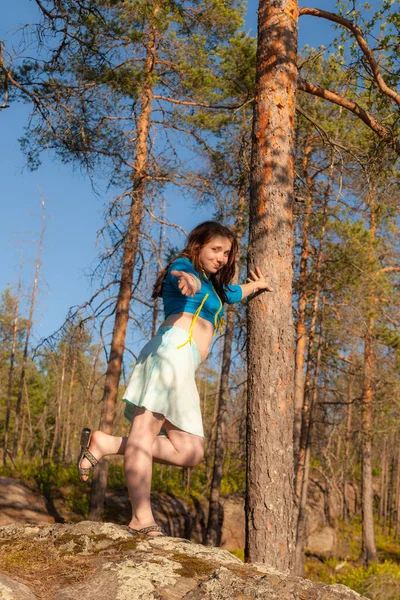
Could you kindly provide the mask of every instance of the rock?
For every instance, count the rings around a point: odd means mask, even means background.
[[[0,568],[6,575],[5,581],[17,586],[16,577],[30,589],[21,588],[26,595],[3,597],[8,600],[32,600],[36,597],[46,600],[158,600],[293,600],[362,600],[361,596],[342,586],[329,586],[284,574],[265,565],[255,564],[244,564],[226,550],[202,546],[182,539],[169,537],[132,536],[126,528],[115,524],[84,521],[77,524],[24,525],[13,524],[0,528]]]
[[[18,481],[10,478],[0,477],[0,526],[15,522],[27,522],[41,524],[54,523],[55,519],[49,514],[45,499],[38,490],[21,483]]]
[[[27,586],[19,582],[12,579],[5,575],[0,575],[0,600],[35,600],[39,597],[31,591]]]
[[[326,558],[332,556],[336,550],[336,533],[334,529],[330,527],[323,527],[312,534],[308,537],[305,550],[309,553],[321,557]]]

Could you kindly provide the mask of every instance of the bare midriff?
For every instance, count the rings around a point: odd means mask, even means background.
[[[193,330],[193,340],[199,349],[201,362],[203,362],[207,357],[211,344],[214,332],[214,325],[207,320],[201,317],[197,317]],[[185,312],[179,313],[169,315],[162,324],[162,326],[176,326],[185,330],[189,333],[193,318],[193,314]]]

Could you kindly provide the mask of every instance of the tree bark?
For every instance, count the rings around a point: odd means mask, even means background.
[[[309,249],[309,230],[312,202],[312,181],[309,173],[308,164],[308,160],[312,147],[309,139],[307,139],[304,150],[303,162],[302,166],[307,188],[306,193],[306,202],[302,234],[301,258],[300,265],[299,288],[298,315],[296,330],[295,376],[294,412],[294,433],[293,437],[294,451],[294,461],[297,462],[297,457],[300,443],[302,412],[304,397],[304,393],[305,375],[304,370],[307,341],[306,321],[308,268],[307,268]]]
[[[294,335],[292,317],[292,271],[293,249],[292,215],[294,170],[293,165],[293,153],[295,94],[297,75],[296,58],[298,5],[294,0],[259,1],[258,41],[250,197],[249,268],[259,266],[274,290],[254,298],[248,305],[248,400],[247,443],[246,538],[245,558],[249,562],[263,562],[282,570],[291,566],[294,547],[293,514],[293,419]]]
[[[352,371],[352,367],[349,367],[347,398],[346,428],[345,443],[345,466],[344,471],[343,494],[343,520],[346,522],[350,513],[350,508],[347,503],[348,476],[350,476],[353,480],[350,463],[350,448],[352,437],[353,402],[353,393],[354,375]],[[350,355],[351,360],[353,357],[353,349]]]
[[[375,361],[373,343],[374,317],[376,300],[373,288],[367,295],[368,303],[367,307],[366,328],[364,339],[364,377],[361,404],[361,423],[362,441],[361,445],[362,463],[362,549],[361,558],[366,565],[378,560],[375,542],[373,508],[372,463],[373,410],[374,391],[373,387],[374,367]],[[370,253],[372,260],[375,249],[376,225],[375,187],[370,194],[369,206],[370,214]],[[371,289],[371,283],[367,284]]]
[[[153,92],[151,77],[154,66],[156,50],[156,28],[151,25],[147,42],[145,70],[147,80],[142,91],[140,101],[141,109],[138,122],[136,154],[134,171],[133,175],[132,198],[123,254],[121,278],[116,306],[116,311],[112,337],[110,355],[107,367],[102,405],[103,406],[100,426],[100,430],[112,435],[116,405],[128,320],[134,269],[138,245],[143,209],[146,169],[148,157],[148,139],[152,106]],[[102,520],[104,500],[108,474],[108,461],[103,459],[94,472],[90,502],[89,518],[95,521]]]
[[[399,538],[400,526],[400,444],[397,444],[398,447],[397,452],[397,462],[396,483],[395,506],[395,531],[394,536],[396,540]],[[399,438],[397,433],[396,439],[400,439]]]
[[[308,414],[305,447],[304,467],[302,471],[301,488],[298,512],[296,536],[295,561],[295,574],[304,578],[304,552],[306,528],[306,512],[308,493],[308,489],[310,465],[313,420],[312,419],[313,408],[317,400],[318,388],[318,380],[321,360],[322,348],[322,341],[320,336],[317,353],[312,386],[312,395]],[[321,319],[321,328],[323,323],[323,316]],[[302,427],[302,433],[305,426],[303,422]]]
[[[362,431],[362,541],[362,560],[367,565],[377,560],[377,554],[375,542],[373,511],[372,463],[372,442],[373,400],[374,394],[372,384],[374,357],[373,359],[373,347],[372,334],[374,323],[374,319],[371,315],[368,319],[367,328],[364,345],[364,382],[361,403],[362,407],[361,416],[362,421],[361,425]]]
[[[326,227],[328,195],[329,183],[325,196],[325,201],[322,226],[321,230],[319,247],[316,259],[315,276],[315,286],[309,336],[306,372],[304,386],[302,413],[302,417],[299,446],[295,468],[295,499],[299,504],[300,500],[303,478],[303,472],[305,464],[305,458],[310,419],[310,402],[308,399],[308,392],[312,387],[311,382],[313,370],[314,350],[314,343],[318,318],[320,296],[322,284],[323,249]]]
[[[381,522],[383,519],[382,526],[382,532],[385,536],[386,532],[386,512],[385,508],[387,501],[387,477],[388,471],[387,442],[386,437],[383,441],[383,446],[381,467],[380,490],[380,498],[378,514],[378,518]]]

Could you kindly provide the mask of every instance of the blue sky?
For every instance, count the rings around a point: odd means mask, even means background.
[[[47,198],[47,224],[37,308],[35,318],[34,336],[35,340],[49,335],[61,325],[70,306],[83,302],[90,296],[90,285],[85,273],[95,263],[97,252],[95,245],[96,232],[102,224],[102,208],[111,195],[106,191],[104,182],[98,181],[99,194],[95,195],[87,177],[70,166],[53,161],[49,156],[43,156],[42,164],[36,172],[28,172],[18,141],[29,118],[29,106],[13,104],[9,109],[0,111],[0,169],[2,217],[0,221],[0,242],[3,259],[0,264],[0,288],[1,292],[9,284],[15,288],[17,281],[21,241],[25,258],[24,267],[24,286],[28,295],[34,273],[34,262],[40,225],[40,196]],[[31,0],[18,0],[7,4],[7,9],[3,9],[0,27],[0,39],[8,41],[11,37],[11,31],[19,25],[34,21],[37,15],[36,4]],[[300,23],[299,48],[306,44],[316,47],[330,42],[334,36],[333,26],[326,21],[303,16]],[[186,200],[170,198],[168,219],[179,224],[187,231],[199,222],[208,217],[207,213],[193,210]],[[246,30],[255,35],[258,1],[250,0],[248,4]],[[334,11],[335,0],[315,0],[301,3]]]

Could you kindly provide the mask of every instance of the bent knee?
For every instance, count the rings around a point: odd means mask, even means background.
[[[203,460],[204,454],[204,442],[200,443],[202,444],[195,445],[192,449],[188,458],[188,466],[191,467],[197,466]]]

